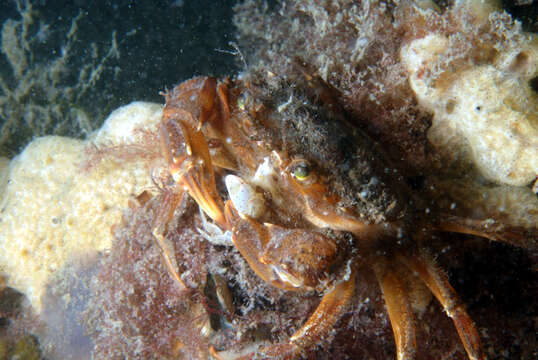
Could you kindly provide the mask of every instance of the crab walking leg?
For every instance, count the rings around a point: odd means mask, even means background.
[[[353,271],[348,280],[340,282],[332,290],[325,294],[315,311],[304,325],[290,338],[290,342],[297,345],[301,348],[308,348],[317,343],[331,330],[346,308],[355,290],[355,272]]]
[[[538,227],[528,228],[520,226],[508,226],[505,224],[493,222],[490,220],[480,220],[464,218],[444,214],[440,217],[443,219],[440,223],[436,225],[439,230],[457,233],[468,234],[486,238],[495,241],[499,241],[523,248],[531,248],[537,244],[538,234]]]
[[[464,307],[459,300],[455,291],[449,283],[446,275],[436,266],[434,261],[425,251],[421,251],[419,256],[410,257],[399,254],[398,259],[418,275],[423,280],[430,290],[442,305],[446,313],[453,321],[469,358],[473,360],[480,360],[485,359],[482,351],[481,342],[477,331],[471,319],[467,313]]]
[[[374,268],[377,279],[384,296],[395,339],[398,360],[406,360],[415,358],[416,346],[416,342],[415,329],[410,301],[400,279],[394,271],[388,266],[381,264],[377,264]]]
[[[181,289],[185,289],[186,287],[179,274],[179,268],[173,256],[175,252],[172,245],[165,239],[164,235],[166,231],[166,226],[170,221],[173,216],[174,211],[182,201],[185,194],[184,192],[178,193],[168,191],[164,193],[161,203],[162,205],[158,209],[153,226],[153,234],[161,251],[162,256],[166,267],[170,275],[174,279]]]
[[[265,356],[282,358],[287,359],[294,359],[303,350],[310,349],[317,344],[333,329],[335,324],[344,312],[348,305],[352,297],[355,290],[355,272],[353,271],[348,280],[343,281],[337,284],[334,288],[324,295],[320,303],[314,312],[307,321],[296,333],[292,335],[288,343],[284,344],[278,344],[261,349],[259,352]]]

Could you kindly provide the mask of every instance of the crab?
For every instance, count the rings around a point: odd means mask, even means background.
[[[318,307],[300,329],[284,342],[261,347],[249,357],[296,358],[305,350],[314,347],[330,331],[346,309],[354,294],[358,268],[366,265],[372,268],[384,296],[394,335],[397,359],[413,359],[416,351],[415,331],[411,299],[403,281],[422,281],[437,299],[453,322],[469,359],[484,359],[480,338],[474,324],[443,271],[437,266],[425,245],[429,230],[442,230],[477,234],[495,240],[503,239],[503,233],[486,229],[482,224],[436,214],[435,209],[426,208],[408,189],[403,177],[375,142],[349,124],[333,96],[315,79],[307,76],[304,86],[282,86],[267,92],[247,78],[220,81],[212,77],[197,77],[183,83],[166,93],[166,103],[159,131],[161,149],[176,190],[165,196],[161,210],[157,215],[153,232],[163,251],[164,262],[179,286],[185,287],[178,267],[168,253],[164,234],[175,208],[186,193],[193,198],[203,212],[222,233],[220,241],[234,245],[257,275],[272,286],[288,291],[316,291],[323,295]],[[400,272],[418,275],[402,280]],[[212,349],[213,357],[220,358],[219,352]]]

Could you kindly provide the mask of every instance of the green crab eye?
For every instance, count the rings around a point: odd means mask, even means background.
[[[243,111],[245,111],[245,110],[247,107],[248,100],[245,94],[242,94],[237,100],[237,104],[239,109]]]
[[[294,165],[291,171],[292,176],[296,179],[300,181],[302,181],[306,180],[309,176],[311,172],[310,166],[305,162],[301,162],[295,165]]]

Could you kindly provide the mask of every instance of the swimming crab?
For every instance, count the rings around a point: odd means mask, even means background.
[[[163,234],[175,208],[184,194],[188,193],[222,233],[225,241],[233,244],[259,277],[273,286],[288,291],[316,291],[323,295],[318,307],[302,327],[285,342],[259,348],[256,356],[295,359],[305,349],[315,346],[331,329],[344,312],[354,293],[357,268],[366,264],[372,268],[384,296],[394,335],[398,359],[413,359],[416,351],[412,301],[399,274],[401,269],[416,275],[411,281],[422,281],[437,299],[453,322],[470,359],[484,359],[478,332],[443,271],[437,265],[424,246],[429,229],[472,233],[491,238],[498,236],[484,227],[457,219],[443,219],[413,196],[402,176],[375,142],[349,123],[330,92],[314,78],[306,76],[305,86],[288,85],[268,91],[246,79],[220,81],[211,77],[199,77],[186,81],[165,94],[166,103],[159,131],[161,150],[177,190],[166,197],[153,232],[162,249],[167,247]],[[172,259],[163,251],[165,263],[180,286],[185,286]],[[219,359],[219,353],[212,348],[213,356]]]

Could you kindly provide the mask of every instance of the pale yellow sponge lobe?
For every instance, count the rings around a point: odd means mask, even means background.
[[[428,136],[430,140],[443,154],[460,161],[464,160],[473,164],[485,178],[496,183],[520,186],[526,185],[535,180],[538,172],[538,97],[529,84],[529,80],[537,74],[538,48],[535,41],[528,43],[525,49],[513,49],[498,56],[493,63],[476,65],[467,63],[455,68],[446,65],[453,59],[443,58],[448,56],[450,43],[448,38],[435,33],[414,41],[401,49],[401,58],[409,73],[409,82],[420,104],[435,115]]]
[[[14,158],[2,172],[5,177],[1,200],[0,235],[0,271],[7,279],[7,285],[25,293],[32,305],[39,314],[42,306],[42,298],[51,279],[69,262],[110,248],[112,239],[111,226],[119,223],[130,198],[152,187],[151,173],[145,161],[117,161],[106,159],[95,164],[93,168],[86,170],[81,167],[88,155],[87,151],[90,141],[112,145],[123,145],[130,142],[136,142],[137,129],[155,130],[162,113],[161,105],[137,102],[113,112],[101,130],[97,132],[91,140],[85,141],[53,136],[39,138],[30,143],[21,154]]]
[[[103,125],[95,134],[93,141],[97,143],[104,143],[111,142],[115,144],[135,144],[140,141],[139,137],[142,131],[146,130],[150,132],[155,132],[162,116],[162,106],[157,104],[142,102],[134,102],[126,106],[120,107],[112,112]]]

